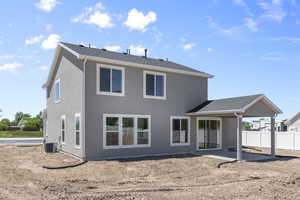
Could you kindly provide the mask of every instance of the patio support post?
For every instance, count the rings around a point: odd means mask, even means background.
[[[271,135],[270,133],[271,137],[270,137],[271,139],[271,155],[274,159],[275,155],[275,118],[273,115],[271,118]]]
[[[242,115],[239,115],[235,113],[235,115],[237,118],[237,161],[242,161]]]

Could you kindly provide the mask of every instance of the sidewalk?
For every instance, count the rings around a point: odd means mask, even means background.
[[[0,144],[42,144],[44,138],[0,138]]]

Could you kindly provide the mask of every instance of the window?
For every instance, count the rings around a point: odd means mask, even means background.
[[[64,145],[65,144],[65,140],[66,128],[66,116],[64,115],[62,116],[61,117],[61,141]]]
[[[80,141],[81,125],[81,120],[80,113],[76,113],[78,114],[75,114],[75,147],[80,148]]]
[[[111,95],[124,96],[124,68],[107,65],[99,65],[98,63],[97,68],[97,94],[107,95]]]
[[[55,81],[54,86],[54,98],[56,103],[60,102],[61,98],[61,90],[60,83],[60,79],[59,79]]]
[[[171,126],[170,124],[171,135],[170,140],[171,146],[182,145],[189,145],[190,143],[190,118],[188,117],[181,117],[173,116],[175,117],[171,117]]]
[[[166,98],[166,74],[157,72],[144,71],[144,98],[167,99]]]
[[[146,115],[127,115],[107,114],[103,114],[103,142],[104,148],[108,149],[115,148],[138,147],[149,147],[151,143],[150,140],[150,116]]]

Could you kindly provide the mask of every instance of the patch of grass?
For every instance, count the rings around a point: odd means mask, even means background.
[[[0,138],[20,138],[37,137],[42,137],[42,132],[40,131],[25,131],[19,130],[17,131],[0,131]]]

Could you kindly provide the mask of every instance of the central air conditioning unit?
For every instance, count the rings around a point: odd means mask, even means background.
[[[47,153],[53,153],[57,152],[57,144],[55,143],[44,143],[44,151]]]

